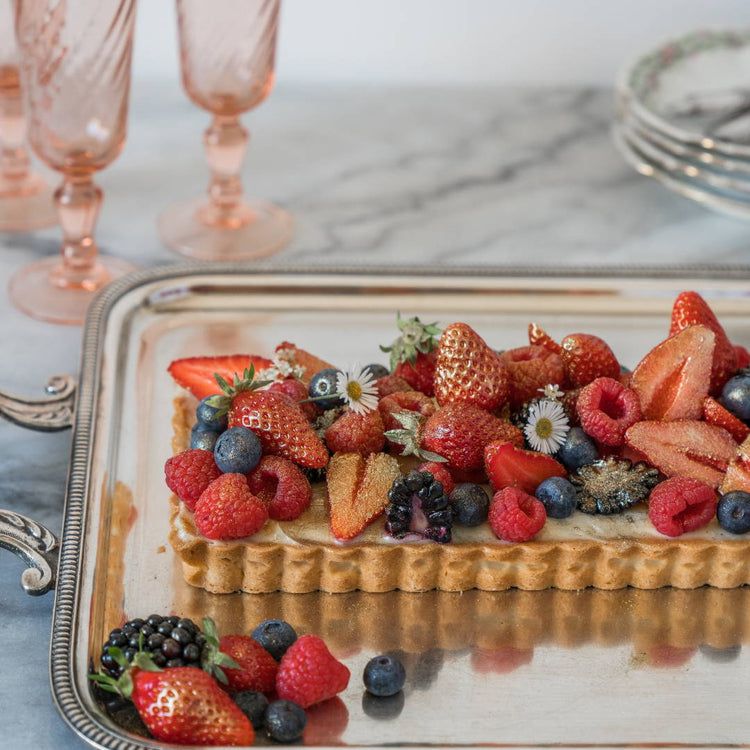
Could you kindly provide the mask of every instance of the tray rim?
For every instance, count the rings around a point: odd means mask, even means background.
[[[410,279],[445,281],[452,277],[465,282],[473,278],[494,281],[529,279],[550,281],[581,280],[614,281],[632,279],[675,281],[690,278],[738,283],[750,279],[750,265],[701,264],[677,266],[599,266],[595,267],[479,266],[446,267],[427,271],[423,268],[407,266],[391,269],[375,266],[338,266],[332,269],[319,266],[280,266],[273,264],[206,264],[193,263],[161,266],[133,272],[113,282],[98,293],[89,308],[83,332],[69,468],[63,510],[63,519],[50,644],[50,683],[53,700],[62,718],[77,736],[95,747],[122,750],[139,750],[143,748],[165,748],[164,743],[144,739],[136,742],[115,735],[95,719],[81,701],[73,675],[73,643],[78,619],[83,548],[87,515],[86,498],[89,486],[98,385],[103,349],[102,344],[108,316],[118,301],[127,294],[149,284],[199,276],[245,276],[249,280],[267,277],[295,278],[314,288],[316,280],[350,282],[360,277],[373,281],[395,279],[402,285]]]

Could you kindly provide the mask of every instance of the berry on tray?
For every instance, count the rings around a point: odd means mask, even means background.
[[[281,521],[290,521],[299,517],[311,505],[312,491],[309,480],[296,464],[277,456],[264,456],[258,465],[247,477],[250,492],[260,499],[266,505],[270,519]]]
[[[546,513],[544,505],[536,498],[515,487],[506,487],[494,494],[490,504],[488,519],[490,526],[497,537],[509,542],[523,542],[531,540],[544,527],[546,520]]]
[[[230,473],[221,475],[210,484],[201,495],[196,505],[194,518],[196,527],[207,539],[228,540],[250,536],[260,530],[268,518],[268,512],[264,503],[250,492],[246,476],[242,474]]]
[[[290,743],[301,738],[307,722],[307,715],[303,707],[292,701],[282,699],[270,702],[265,714],[265,726],[269,738],[277,742]]]
[[[197,502],[203,492],[222,472],[216,464],[213,453],[202,449],[189,449],[167,459],[165,466],[165,479],[168,487],[190,510],[194,510]]]
[[[387,697],[395,695],[403,688],[406,676],[405,668],[399,660],[388,653],[371,658],[366,665],[363,672],[363,680],[365,688],[370,694],[380,697]]]
[[[561,343],[561,354],[567,380],[574,387],[584,386],[600,377],[618,378],[620,371],[620,366],[616,357],[606,342],[599,337],[592,334],[582,333],[573,333],[564,337]]]
[[[252,631],[251,636],[257,641],[279,662],[286,651],[297,639],[297,634],[295,630],[288,622],[277,619],[270,619],[262,622]]]
[[[255,729],[262,729],[265,725],[265,714],[269,704],[268,698],[262,693],[250,690],[246,690],[235,693],[232,697],[233,700],[250,721]]]
[[[274,658],[263,646],[250,636],[240,634],[222,636],[219,641],[219,651],[228,656],[236,662],[239,668],[221,667],[227,680],[226,689],[231,693],[249,690],[255,691],[265,694],[269,694],[274,690],[278,664]]]
[[[221,390],[215,376],[219,375],[229,382],[233,380],[235,373],[241,373],[251,367],[262,370],[272,365],[272,361],[266,358],[254,355],[239,354],[233,355],[194,357],[174,360],[167,369],[177,383],[191,393],[200,400],[215,394],[219,394]]]
[[[745,534],[750,532],[750,493],[741,490],[737,490],[724,494],[718,502],[717,511],[717,519],[720,526],[725,530],[734,534]]]
[[[652,491],[649,500],[649,518],[658,532],[671,537],[677,537],[687,532],[696,530],[709,523],[716,515],[717,497],[715,489],[705,483],[690,477],[673,477],[661,483]]]

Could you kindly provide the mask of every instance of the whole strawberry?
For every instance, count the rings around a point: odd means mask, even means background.
[[[328,461],[328,451],[314,431],[300,407],[284,394],[263,389],[269,381],[254,381],[254,367],[245,371],[242,378],[236,375],[231,385],[222,378],[217,378],[224,395],[210,398],[211,405],[228,414],[228,428],[240,425],[252,430],[260,439],[264,454],[279,455],[307,468],[323,468]]]
[[[362,413],[358,413],[352,410],[345,411],[325,432],[325,441],[330,451],[348,453],[357,452],[364,456],[372,453],[381,451],[385,443],[383,419],[377,409]]]
[[[169,458],[164,465],[166,483],[170,490],[175,493],[188,509],[194,510],[201,493],[222,473],[215,462],[213,453],[202,449],[189,449]]]
[[[195,507],[195,525],[199,532],[209,539],[220,540],[228,540],[250,536],[260,530],[268,518],[268,512],[264,503],[250,492],[246,476],[241,474],[225,473],[212,482],[201,495]]]
[[[434,374],[436,361],[435,342],[435,336],[440,332],[435,324],[423,324],[417,316],[407,320],[403,320],[398,314],[397,324],[401,333],[389,347],[380,346],[381,350],[390,354],[390,364],[392,374],[404,379],[416,390],[430,396],[434,395]]]
[[[250,636],[242,635],[227,635],[221,637],[219,641],[219,648],[222,653],[227,655],[239,665],[239,669],[223,667],[223,671],[227,679],[227,690],[231,693],[246,690],[251,690],[266,694],[274,691],[278,664],[268,651]]]
[[[614,354],[607,343],[602,339],[592,334],[580,333],[575,333],[567,336],[561,342],[563,364],[569,383],[574,387],[584,386],[600,377],[618,378],[620,371],[620,366]]]
[[[304,708],[333,697],[347,688],[350,676],[350,670],[332,655],[324,642],[319,636],[308,634],[300,637],[291,645],[282,658],[276,678],[276,687],[279,698],[293,701]]]
[[[436,399],[440,405],[457,402],[473,404],[487,411],[494,411],[508,399],[510,385],[508,369],[499,354],[490,348],[480,336],[467,324],[458,322],[452,324],[445,329],[439,341],[434,383]]]

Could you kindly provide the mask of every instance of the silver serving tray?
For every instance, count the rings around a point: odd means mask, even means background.
[[[56,588],[51,653],[51,681],[55,702],[72,730],[95,747],[124,749],[164,746],[118,728],[94,700],[86,675],[108,631],[126,618],[170,610],[191,618],[211,614],[224,632],[246,631],[266,617],[286,617],[302,632],[318,632],[352,671],[352,682],[340,699],[313,711],[305,744],[363,746],[749,746],[750,716],[746,707],[750,678],[750,589],[716,590],[486,592],[405,594],[211,595],[187,586],[167,542],[167,493],[162,466],[170,451],[173,386],[165,366],[175,357],[241,351],[267,353],[285,338],[340,364],[378,360],[377,344],[394,338],[395,311],[445,323],[465,319],[496,346],[511,347],[526,344],[526,325],[534,319],[556,337],[578,330],[604,335],[624,363],[632,365],[666,334],[672,300],[681,289],[697,289],[711,302],[734,341],[750,347],[750,269],[688,269],[679,273],[662,269],[542,272],[532,269],[444,273],[290,270],[219,266],[141,271],[113,284],[94,300],[85,328],[74,421],[71,383],[52,383],[52,398],[25,403],[0,392],[0,413],[36,428],[56,429],[75,422],[61,544],[44,527],[12,512],[0,511],[0,545],[22,554],[30,566],[22,581],[31,594]],[[361,673],[368,658],[387,650],[398,650],[408,669],[403,699],[374,705],[363,699]]]

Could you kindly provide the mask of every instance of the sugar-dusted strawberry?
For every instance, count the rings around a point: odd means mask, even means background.
[[[637,394],[632,390],[623,386],[619,381],[609,378],[603,377],[596,379],[582,388],[577,401],[577,409],[581,426],[586,433],[602,445],[613,446],[623,445],[626,429],[642,418],[641,408]]]
[[[223,474],[212,482],[201,495],[195,507],[195,525],[199,532],[207,538],[217,540],[227,540],[249,536],[260,530],[268,518],[268,512],[263,502],[251,493],[245,475],[228,473]]]
[[[289,397],[292,402],[296,403],[311,422],[323,412],[315,403],[310,401],[308,389],[302,381],[295,378],[286,378],[284,379],[275,381],[269,385],[268,390],[270,391],[282,393]]]
[[[177,384],[189,391],[199,400],[221,392],[220,387],[215,377],[216,373],[231,383],[236,373],[241,373],[252,366],[259,370],[265,369],[272,364],[271,360],[261,356],[244,354],[207,356],[185,358],[172,361],[167,369]]]
[[[450,472],[445,464],[433,461],[428,461],[422,463],[417,466],[417,471],[427,471],[431,473],[435,479],[441,483],[443,487],[444,494],[449,495],[455,487],[455,482]]]
[[[403,378],[396,375],[390,374],[377,379],[374,383],[379,400],[393,393],[411,391],[415,389]]]
[[[286,363],[291,375],[292,373],[306,384],[309,384],[310,378],[317,372],[326,368],[335,368],[335,366],[307,351],[288,341],[283,341],[275,348],[275,357],[277,361],[283,368]],[[257,365],[256,370],[262,370]]]
[[[737,359],[736,367],[738,371],[750,367],[750,353],[747,348],[741,345],[734,345],[735,354]]]
[[[435,396],[441,406],[450,403],[470,403],[489,411],[494,411],[505,403],[508,397],[510,386],[508,368],[498,353],[489,347],[478,333],[466,324],[461,322],[451,324],[443,331],[438,346],[438,352],[435,373]]]
[[[214,454],[209,451],[198,449],[189,449],[169,458],[166,462],[164,467],[166,484],[190,510],[194,510],[196,504],[203,491],[222,473],[215,463]]]
[[[279,698],[293,701],[305,708],[335,696],[345,690],[348,685],[350,677],[350,670],[332,655],[323,640],[317,635],[308,634],[300,637],[291,645],[282,658],[276,678],[276,687]]]
[[[531,540],[544,527],[546,520],[546,512],[544,504],[533,496],[516,487],[508,486],[495,493],[490,503],[488,518],[489,525],[497,537],[509,542],[523,542]]]
[[[268,651],[249,635],[223,635],[219,641],[219,648],[222,653],[228,656],[236,662],[239,668],[221,667],[227,679],[226,689],[231,693],[247,690],[268,694],[274,692],[278,663]]]
[[[491,485],[497,491],[512,486],[532,496],[539,484],[546,479],[554,476],[567,477],[567,472],[564,466],[549,455],[523,449],[505,441],[499,440],[488,444],[484,450],[485,469]]]
[[[707,326],[695,325],[681,331],[652,348],[635,368],[630,377],[630,387],[637,393],[645,420],[701,419],[703,410],[703,403],[709,391],[711,365],[715,342],[715,335]]]
[[[446,459],[448,468],[469,471],[481,469],[483,465],[485,446],[496,440],[504,440],[518,446],[523,446],[523,435],[517,427],[470,403],[449,403],[440,408],[422,424],[419,442],[421,448]]]
[[[564,337],[561,343],[561,354],[567,378],[571,386],[576,387],[584,386],[599,377],[619,378],[620,366],[616,357],[607,343],[601,338],[592,334],[582,333],[573,333]]]
[[[677,537],[687,532],[696,530],[706,525],[715,517],[718,498],[715,488],[699,480],[689,477],[672,477],[657,485],[651,492],[649,498],[649,518],[656,529],[662,534],[672,537]]]
[[[384,425],[380,413],[377,408],[363,413],[359,413],[352,410],[345,411],[325,432],[325,441],[330,451],[346,453],[357,452],[365,456],[371,453],[381,451],[386,441],[384,434]]]
[[[719,486],[730,463],[737,451],[737,445],[728,432],[722,428],[696,420],[676,420],[672,421],[642,421],[631,426],[626,433],[626,443],[647,457],[648,462],[668,477],[678,476],[695,478],[714,488]]]
[[[266,505],[270,519],[280,521],[290,521],[296,519],[310,506],[312,495],[311,485],[308,479],[296,464],[279,456],[263,456],[255,469],[247,475],[248,486],[252,494],[259,498]]]
[[[725,331],[710,307],[701,295],[694,291],[682,291],[675,300],[673,304],[669,334],[671,336],[692,326],[703,325],[710,329],[715,335],[715,348],[713,354],[710,381],[710,393],[717,396],[726,382],[737,370],[737,353],[729,340]]]
[[[736,490],[750,492],[750,437],[744,440],[739,446],[735,455],[731,460],[719,487],[719,491],[723,495]]]
[[[533,322],[528,325],[528,334],[529,344],[533,346],[540,346],[555,354],[562,355],[562,349],[561,345],[552,339],[552,337],[536,323]]]
[[[402,319],[399,313],[397,317],[397,323],[400,333],[390,346],[380,346],[381,350],[390,354],[390,365],[392,374],[402,378],[408,382],[414,389],[422,392],[429,396],[434,395],[435,347],[435,338],[440,332],[435,324],[424,324],[416,316],[407,320]]]
[[[536,345],[530,345],[506,350],[499,355],[508,368],[510,383],[509,401],[512,409],[517,409],[526,402],[540,395],[540,390],[549,384],[562,384],[565,376],[562,357],[542,346]]]
[[[750,434],[750,428],[741,420],[729,411],[711,396],[707,396],[703,403],[703,419],[709,423],[723,428],[729,432],[738,444],[743,442]]]

